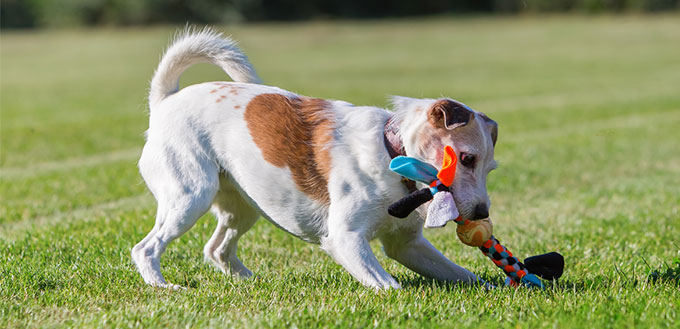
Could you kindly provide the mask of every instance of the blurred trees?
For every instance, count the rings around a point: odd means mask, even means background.
[[[21,28],[52,26],[95,25],[144,25],[160,23],[225,23],[245,21],[288,20],[301,20],[315,18],[372,18],[435,14],[500,13],[508,14],[527,12],[585,12],[589,13],[610,12],[650,12],[679,9],[680,0],[419,0],[328,0],[324,1],[302,0],[1,0],[0,5],[0,25],[4,28],[10,27]]]

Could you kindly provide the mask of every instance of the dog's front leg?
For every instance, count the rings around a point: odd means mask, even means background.
[[[417,273],[426,277],[444,281],[460,282],[467,283],[481,283],[491,289],[493,286],[485,282],[468,270],[454,263],[447,258],[440,252],[426,239],[422,236],[422,232],[420,228],[413,228],[390,233],[381,237],[385,252],[387,256],[395,260]]]
[[[338,263],[344,267],[350,274],[364,285],[380,289],[400,288],[399,283],[388,273],[382,268],[370,247],[368,240],[361,233],[345,231],[347,232],[335,232],[322,240],[322,248],[328,252],[334,259]]]
[[[348,200],[338,200],[329,208],[328,227],[328,236],[322,239],[321,246],[325,250],[356,279],[366,286],[382,289],[400,288],[399,283],[388,273],[380,265],[369,244],[366,233],[372,229],[371,214],[363,212]]]

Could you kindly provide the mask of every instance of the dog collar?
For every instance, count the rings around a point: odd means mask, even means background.
[[[407,156],[400,136],[398,127],[396,123],[392,120],[394,118],[389,118],[386,122],[384,127],[383,134],[384,144],[389,156],[393,159],[400,156]],[[406,178],[402,178],[402,182],[405,186],[410,194],[411,193],[417,190],[416,184],[413,180]]]
[[[383,133],[384,141],[385,146],[391,158],[395,158],[398,156],[406,156],[402,141],[400,137],[399,130],[396,123],[390,117],[385,124]]]

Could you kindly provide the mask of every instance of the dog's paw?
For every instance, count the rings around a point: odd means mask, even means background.
[[[234,278],[241,279],[246,279],[250,278],[254,275],[251,271],[244,267],[239,267],[241,268],[232,268],[229,272]]]
[[[187,290],[187,288],[179,285],[173,284],[168,284],[166,288],[172,290],[176,291],[183,290]]]
[[[373,284],[365,284],[370,287],[371,287],[377,291],[387,291],[395,289],[401,289],[402,287],[395,279],[391,278],[390,279],[379,283]]]
[[[151,284],[152,287],[176,291],[182,290],[186,290],[188,289],[179,285],[168,283],[157,283],[155,284]]]

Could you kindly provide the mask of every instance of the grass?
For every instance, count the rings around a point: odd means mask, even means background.
[[[174,28],[75,30],[1,33],[0,250],[0,327],[387,327],[680,328],[680,147],[680,20],[677,15],[661,16],[514,18],[442,18],[427,20],[253,25],[223,28],[237,38],[267,83],[312,96],[340,99],[359,104],[386,106],[386,94],[420,97],[451,96],[487,113],[501,125],[496,157],[501,167],[488,177],[496,235],[517,255],[527,256],[557,249],[567,258],[565,277],[544,291],[505,289],[491,291],[427,281],[385,257],[377,244],[372,245],[383,265],[403,284],[404,290],[377,293],[362,287],[316,246],[299,241],[262,219],[241,241],[239,254],[258,279],[239,282],[223,275],[202,261],[202,249],[216,223],[209,215],[169,248],[163,260],[165,278],[190,289],[176,293],[146,287],[130,261],[129,250],[153,226],[154,202],[135,169],[148,119],[145,98],[149,79]],[[445,254],[495,284],[503,280],[502,274],[477,251],[458,242],[453,227],[425,232],[428,238]],[[227,79],[217,68],[200,65],[187,72],[181,84]]]

